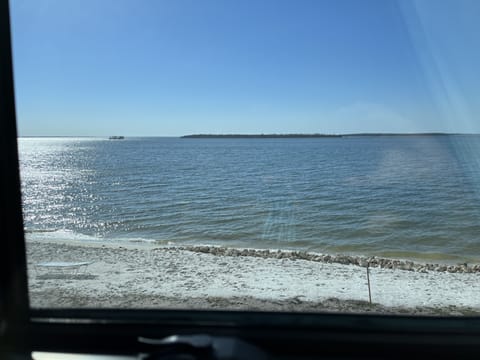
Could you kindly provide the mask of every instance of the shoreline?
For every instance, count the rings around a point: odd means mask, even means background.
[[[162,308],[167,309],[196,309],[372,313],[410,315],[480,315],[480,286],[476,272],[454,272],[429,270],[428,266],[412,270],[391,268],[379,261],[376,267],[370,266],[373,305],[368,303],[368,293],[365,267],[360,264],[335,262],[330,255],[295,252],[197,246],[192,247],[124,246],[116,244],[71,244],[64,242],[43,242],[27,241],[29,288],[32,307]],[[78,274],[60,273],[40,270],[34,265],[47,261],[92,261],[86,272]],[[336,260],[348,260],[348,256],[340,255]]]
[[[373,255],[369,256],[349,253],[324,253],[313,251],[287,249],[255,248],[204,244],[194,245],[187,244],[161,243],[154,241],[130,241],[108,242],[97,240],[62,240],[58,239],[40,240],[30,240],[27,236],[26,243],[35,243],[67,245],[90,247],[159,250],[183,250],[198,253],[212,254],[218,256],[230,256],[234,257],[243,256],[278,259],[306,260],[331,264],[354,265],[362,267],[393,269],[422,272],[431,271],[457,273],[480,273],[480,263],[470,263],[448,260],[433,262],[426,259],[393,257],[388,257]]]
[[[434,263],[422,262],[400,259],[396,259],[374,256],[366,256],[342,254],[325,254],[313,252],[279,249],[274,250],[268,249],[239,248],[205,245],[182,246],[166,247],[167,248],[183,250],[202,253],[208,253],[219,256],[245,256],[280,259],[285,258],[293,260],[304,260],[328,263],[333,263],[345,265],[354,265],[366,268],[368,267],[423,272],[431,271],[455,273],[480,273],[480,264],[468,264]]]

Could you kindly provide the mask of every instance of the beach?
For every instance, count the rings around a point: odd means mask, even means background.
[[[158,246],[149,243],[103,244],[96,242],[59,241],[27,241],[27,253],[30,299],[32,308],[127,308],[194,309],[311,312],[336,312],[435,315],[480,315],[480,265],[426,264],[397,260],[274,250],[246,249],[206,246]],[[75,262],[92,262],[86,269],[79,271],[60,271],[38,267],[39,263],[52,261]],[[368,262],[372,301],[370,305],[367,281],[367,266]]]

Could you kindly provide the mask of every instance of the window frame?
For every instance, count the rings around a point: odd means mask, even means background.
[[[18,155],[11,38],[8,0],[0,0],[0,198],[1,206],[0,227],[2,231],[0,258],[0,356],[3,351],[27,354],[31,351],[57,351],[87,353],[134,354],[142,349],[136,338],[143,336],[160,338],[174,334],[186,334],[207,333],[212,335],[235,336],[251,342],[271,353],[291,357],[322,355],[339,356],[381,355],[393,357],[407,353],[446,356],[476,356],[480,348],[480,318],[450,318],[324,313],[291,313],[187,310],[181,311],[146,309],[139,310],[95,309],[33,309],[29,308],[26,251],[24,235]]]
[[[6,348],[18,346],[19,334],[24,334],[28,319],[28,311],[29,307],[26,268],[25,241],[24,241],[18,161],[16,123],[11,42],[8,0],[0,0],[0,146],[0,175],[0,201],[1,205],[0,222],[1,235],[0,270],[0,337]]]

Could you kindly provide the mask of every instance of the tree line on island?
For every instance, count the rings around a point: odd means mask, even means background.
[[[194,134],[181,136],[181,138],[336,138],[345,137],[368,136],[437,136],[460,135],[479,135],[477,134],[455,134],[436,132],[431,132],[429,133],[364,133],[342,134],[322,134],[318,133],[310,134],[296,134],[298,133],[290,134]]]
[[[194,134],[182,136],[182,138],[306,138],[327,137],[341,137],[341,135],[314,134]]]

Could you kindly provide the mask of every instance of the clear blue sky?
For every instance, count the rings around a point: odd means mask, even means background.
[[[51,135],[139,135],[173,136],[194,133],[293,133],[411,132],[428,131],[461,132],[480,132],[480,0],[426,0],[310,0],[167,0],[15,0],[11,2],[18,125],[20,136]]]

